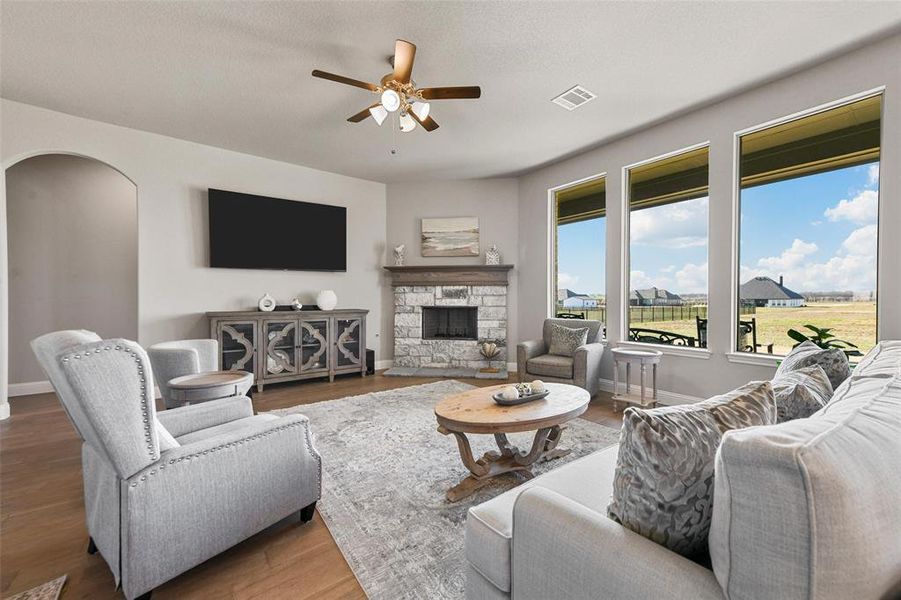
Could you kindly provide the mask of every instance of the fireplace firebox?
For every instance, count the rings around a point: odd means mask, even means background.
[[[422,338],[428,340],[440,340],[444,339],[463,340],[478,340],[478,308],[466,306],[422,306]]]

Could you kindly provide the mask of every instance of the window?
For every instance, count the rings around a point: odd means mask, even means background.
[[[605,268],[606,206],[605,178],[601,176],[554,192],[555,244],[553,276],[554,296],[552,300],[555,316],[599,320],[606,324]]]
[[[816,335],[808,326],[831,329],[830,334],[855,346],[844,348],[852,357],[871,348],[876,341],[877,226],[879,174],[881,95],[876,95],[742,135],[739,139],[739,268],[737,350],[784,355],[806,335]]]
[[[708,148],[704,146],[649,162],[627,169],[629,216],[629,274],[628,339],[632,341],[695,347],[707,347],[707,290],[708,196]]]

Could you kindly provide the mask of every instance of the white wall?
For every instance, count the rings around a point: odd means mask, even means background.
[[[70,155],[40,155],[22,161],[6,170],[9,268],[9,336],[11,348],[28,349],[30,340],[49,331],[80,328],[96,331],[101,337],[136,339],[138,331],[138,264],[137,197],[135,185],[118,171],[99,161]],[[44,374],[32,352],[16,351],[9,356],[9,378],[12,385],[44,380]]]
[[[413,265],[442,264],[483,264],[485,252],[490,245],[496,244],[505,263],[514,264],[514,269],[510,271],[510,285],[508,289],[508,360],[515,360],[515,344],[519,339],[516,319],[518,303],[518,266],[516,262],[519,244],[518,231],[518,180],[511,178],[488,179],[420,182],[416,183],[393,183],[387,185],[387,222],[386,237],[387,251],[386,264],[393,264],[393,247],[402,243],[406,245],[406,264]],[[426,217],[463,217],[479,217],[481,255],[477,257],[421,257],[421,218]],[[382,354],[386,357],[393,356],[393,298],[390,287],[390,281],[387,277],[383,304],[386,308],[382,328],[385,333],[382,342]]]
[[[381,272],[384,256],[386,204],[385,185],[84,119],[3,99],[0,108],[2,120],[2,161],[4,169],[28,156],[49,152],[73,153],[98,159],[121,171],[137,185],[139,245],[139,342],[147,346],[160,340],[209,336],[205,311],[255,308],[258,299],[266,291],[285,304],[297,295],[310,304],[320,289],[335,289],[341,306],[370,309],[367,334],[371,344],[377,344],[382,309]],[[206,190],[211,187],[289,199],[348,206],[348,268],[346,273],[289,272],[208,268]],[[0,245],[6,248],[6,193],[0,199]],[[0,262],[1,287],[6,288],[6,260]],[[7,295],[2,293],[0,316],[6,310]],[[28,352],[28,348],[9,348],[10,352]],[[0,325],[5,337],[7,328],[5,320]],[[298,130],[298,138],[302,144],[303,132]]]
[[[709,282],[710,300],[709,353],[698,353],[705,358],[668,355],[663,359],[659,381],[661,389],[701,397],[719,393],[754,378],[772,378],[773,366],[756,366],[728,361],[727,356],[731,349],[732,234],[731,217],[733,197],[733,132],[880,86],[885,86],[880,181],[879,258],[879,339],[901,338],[901,303],[894,300],[901,296],[901,236],[896,235],[901,222],[901,70],[898,58],[901,54],[901,34],[815,67],[666,122],[523,176],[520,180],[519,259],[519,332],[522,337],[537,336],[546,313],[550,292],[547,275],[549,222],[548,189],[601,172],[607,172],[607,268],[608,336],[613,343],[621,340],[623,335],[622,184],[623,166],[706,141],[710,141]],[[612,378],[612,361],[608,352],[603,371],[605,378]]]

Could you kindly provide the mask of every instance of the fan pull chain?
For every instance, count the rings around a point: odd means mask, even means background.
[[[396,134],[397,132],[397,119],[393,118],[393,115],[391,115],[392,133],[392,146],[389,152],[392,156],[396,156],[398,154],[397,143],[396,144],[397,138]]]

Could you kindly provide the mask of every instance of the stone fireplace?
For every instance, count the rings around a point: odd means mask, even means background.
[[[478,369],[487,366],[487,360],[479,353],[479,343],[488,340],[495,341],[502,352],[491,361],[494,367],[502,367],[501,374],[492,375],[506,377],[507,347],[507,275],[512,265],[385,267],[391,272],[394,295],[394,367],[387,374],[404,375],[425,374],[458,376],[477,375]]]

